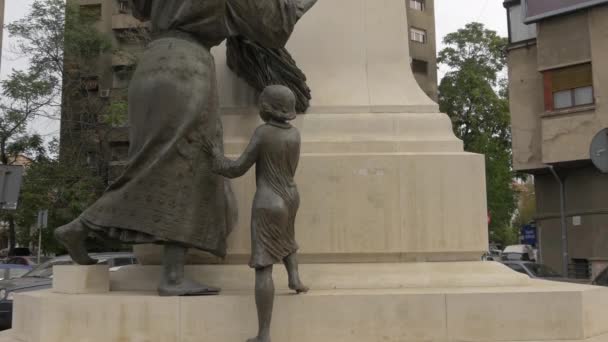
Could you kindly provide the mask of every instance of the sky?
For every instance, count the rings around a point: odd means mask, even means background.
[[[22,69],[27,68],[28,64],[27,58],[21,57],[14,53],[14,47],[8,34],[7,30],[3,30],[3,37],[2,56],[0,64],[0,79],[5,79],[9,73],[14,69]],[[59,136],[60,125],[58,120],[54,120],[45,118],[36,118],[32,125],[30,125],[29,130],[32,133],[37,133],[41,135],[48,141],[55,137]],[[33,0],[5,0],[5,25],[11,22],[22,18],[26,15]]]
[[[503,0],[435,0],[435,9],[438,51],[443,47],[442,40],[445,35],[465,26],[469,22],[477,21],[483,23],[488,28],[496,31],[503,36],[507,36],[507,24],[505,10],[502,5]],[[11,50],[11,41],[5,29],[4,40],[0,70],[0,79],[5,78],[13,69],[27,68],[27,59],[17,57]],[[5,24],[23,17],[27,12],[33,0],[6,0],[5,17]],[[60,127],[56,121],[42,120],[35,123],[32,130],[46,136],[51,136],[58,133]],[[440,76],[445,71],[440,70]]]

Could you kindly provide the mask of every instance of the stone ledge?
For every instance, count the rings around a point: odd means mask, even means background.
[[[421,152],[463,152],[463,144],[453,133],[451,121],[447,115],[439,113],[362,113],[358,114],[311,114],[301,115],[292,123],[301,131],[303,153],[363,153],[370,152],[379,153],[408,152],[412,153]],[[261,119],[256,115],[245,116],[235,115],[228,115],[223,117],[223,121],[226,153],[231,154],[240,152],[244,149],[256,127],[262,123]]]
[[[547,341],[608,342],[608,317],[607,313],[608,289],[581,285],[545,282],[540,281],[528,286],[502,287],[486,287],[434,288],[334,290],[313,291],[309,294],[296,296],[280,290],[276,299],[273,332],[274,340],[288,342],[421,342],[474,341],[481,342],[504,341]],[[43,291],[18,295],[16,301],[13,333],[24,342],[105,342],[109,341],[192,342],[216,342],[243,341],[256,331],[255,305],[251,291],[227,291],[221,296],[168,298],[157,297],[153,292],[95,294],[72,296]]]
[[[498,262],[472,262],[401,263],[332,264],[300,264],[300,271],[304,282],[313,289],[317,290],[387,289],[420,288],[498,287],[511,286],[528,286],[531,280],[526,276],[515,272]],[[254,271],[245,265],[193,265],[186,267],[186,274],[198,281],[219,287],[227,291],[242,290],[253,291]],[[111,287],[113,291],[155,291],[161,270],[160,266],[126,266],[115,272],[111,272]],[[276,265],[274,272],[275,286],[279,289],[287,290],[287,276],[283,267]]]

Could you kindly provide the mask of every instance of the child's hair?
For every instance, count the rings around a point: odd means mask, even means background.
[[[261,118],[266,122],[272,119],[279,121],[289,121],[295,119],[296,115],[296,111],[295,107],[296,101],[294,94],[289,88],[281,85],[272,85],[266,87],[262,92],[259,99],[260,113]]]

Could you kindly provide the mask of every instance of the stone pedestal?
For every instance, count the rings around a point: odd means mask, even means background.
[[[406,4],[403,0],[325,0],[319,2],[299,24],[288,46],[298,64],[306,74],[313,97],[309,111],[294,120],[302,135],[302,153],[296,180],[300,189],[301,205],[295,224],[302,262],[405,262],[478,260],[488,248],[484,156],[464,152],[462,143],[453,134],[451,121],[417,85],[410,66]],[[224,47],[213,50],[218,68],[218,79],[223,116],[225,151],[235,157],[243,151],[260,120],[255,107],[257,94],[227,69]],[[246,263],[250,250],[250,211],[255,188],[254,170],[233,183],[239,206],[239,225],[229,239],[229,256],[226,263]],[[160,264],[160,251],[150,247],[140,247],[135,250],[144,264]],[[200,252],[195,260],[208,261]]]
[[[493,341],[608,342],[608,320],[605,309],[608,304],[608,290],[591,286],[532,280],[495,262],[452,262],[445,263],[344,264],[301,265],[302,275],[314,289],[308,294],[295,296],[287,291],[285,271],[277,267],[275,278],[277,289],[272,335],[274,341],[293,342],[414,342]],[[142,342],[195,342],[244,341],[256,332],[255,305],[252,295],[253,273],[244,266],[190,266],[188,274],[212,282],[226,289],[220,296],[159,298],[153,290],[158,276],[159,266],[129,266],[111,274],[113,291],[105,294],[62,295],[49,291],[31,292],[16,296],[13,330],[6,336],[0,336],[0,342]]]
[[[81,294],[106,293],[110,291],[110,286],[109,269],[108,265],[75,266],[65,265],[54,266],[53,271],[53,292],[63,294]]]

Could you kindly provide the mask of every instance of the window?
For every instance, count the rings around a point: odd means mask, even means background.
[[[421,60],[417,59],[413,59],[412,62],[412,70],[414,73],[427,74],[428,72],[428,62]]]
[[[536,38],[537,34],[536,28],[536,24],[526,24],[523,22],[524,16],[522,11],[522,7],[521,3],[519,4],[515,4],[508,8],[509,36],[511,43],[515,43],[532,39]]]
[[[96,76],[88,76],[86,77],[82,77],[81,82],[82,86],[85,91],[98,91],[99,87],[99,78]]]
[[[425,9],[425,0],[409,0],[409,7],[412,9],[420,11],[424,11]]]
[[[40,265],[35,268],[31,271],[25,274],[24,277],[52,278],[53,272],[53,267],[61,265],[71,265],[74,263],[70,260],[51,260]]]
[[[122,266],[131,265],[133,264],[133,259],[131,258],[117,258],[113,260],[113,267],[118,267]]]
[[[415,28],[411,28],[410,31],[410,38],[411,40],[416,42],[423,43],[423,44],[427,42],[427,34],[425,30]]]
[[[561,275],[549,267],[545,265],[539,264],[530,263],[525,266],[530,270],[533,275],[537,277],[544,278],[561,277]]]
[[[595,102],[592,78],[592,68],[590,63],[575,66],[547,71],[544,74],[545,108],[548,111],[565,109],[582,106],[591,105]]]
[[[17,258],[13,258],[9,259],[6,263],[8,264],[23,265],[28,265],[28,261],[22,258],[16,257]]]
[[[119,12],[125,14],[129,12],[129,4],[128,0],[119,0],[118,2],[119,8]]]
[[[114,73],[113,74],[113,88],[121,89],[122,88],[128,88],[130,80],[134,71],[134,67],[130,65],[125,66],[115,66],[113,69]]]
[[[9,270],[9,274],[7,279],[13,279],[22,277],[25,274],[29,272],[30,271],[26,268],[14,268]]]

